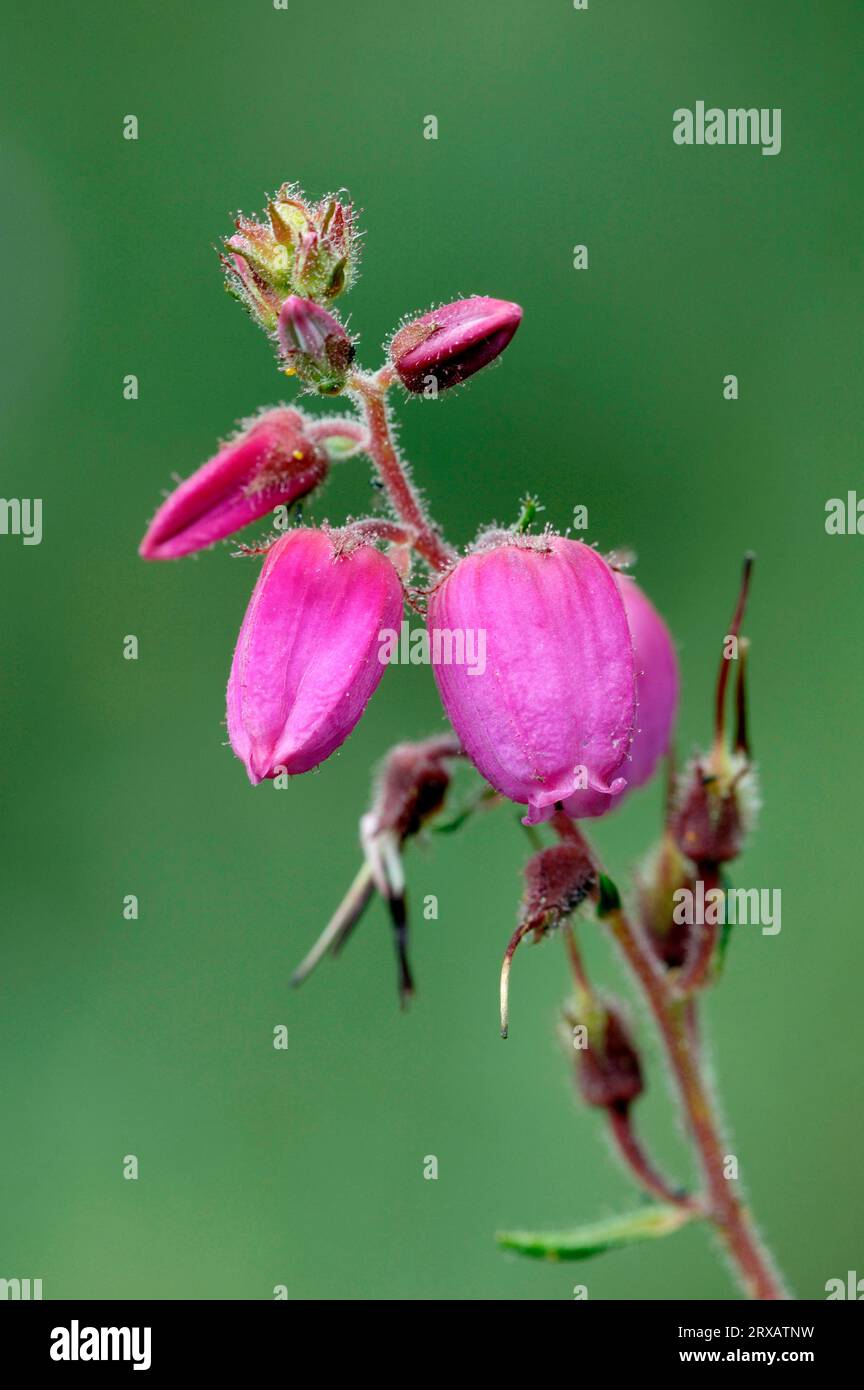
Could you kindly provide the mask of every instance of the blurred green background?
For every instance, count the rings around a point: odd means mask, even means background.
[[[42,545],[0,536],[2,604],[2,1172],[0,1276],[43,1278],[45,1297],[269,1298],[280,1283],[294,1299],[567,1299],[586,1280],[592,1298],[734,1297],[733,1284],[704,1229],[572,1267],[535,1264],[496,1251],[496,1227],[569,1225],[635,1206],[629,1178],[611,1160],[595,1116],[578,1107],[554,1027],[567,980],[559,941],[523,953],[514,970],[512,1039],[497,1038],[497,977],[529,846],[512,809],[409,853],[412,899],[438,894],[439,921],[414,921],[415,1006],[399,1015],[389,930],[377,904],[344,956],[292,995],[287,980],[355,871],[371,767],[391,743],[443,727],[429,670],[394,667],[348,745],[314,776],[252,790],[225,742],[223,693],[234,641],[258,565],[223,548],[177,564],[144,565],[135,549],[163,489],[205,459],[238,418],[287,395],[263,338],[222,290],[214,246],[236,208],[255,213],[280,180],[298,179],[312,196],[346,184],[364,214],[364,275],[346,305],[368,366],[402,313],[475,291],[521,301],[525,322],[501,364],[447,400],[400,404],[402,444],[450,537],[466,543],[481,521],[513,519],[525,488],[536,488],[556,525],[587,504],[591,541],[636,548],[639,577],[675,630],[685,675],[680,749],[708,738],[713,677],[745,547],[759,552],[751,612],[754,735],[765,809],[736,881],[783,890],[782,934],[741,933],[710,1011],[716,1076],[754,1210],[798,1295],[823,1298],[825,1281],[862,1266],[860,806],[862,538],[825,535],[825,502],[860,484],[861,6],[851,0],[603,3],[577,13],[567,0],[301,4],[102,2],[20,8],[9,22],[0,176],[5,194],[2,495],[45,499]],[[674,146],[671,112],[696,103],[782,108],[782,153]],[[655,786],[599,827],[597,840],[619,880],[655,838],[661,794]],[[646,1018],[639,1024],[652,1082],[639,1121],[663,1163],[685,1178],[687,1159]],[[365,463],[340,469],[312,515],[337,520],[375,504]],[[596,926],[583,929],[592,973],[617,989],[624,978]],[[140,920],[123,921],[123,896],[139,896]],[[574,244],[589,246],[589,270],[572,270]],[[738,374],[740,399],[723,400],[723,376]],[[139,1157],[138,1183],[122,1179],[125,1154]],[[140,399],[123,400],[125,374],[139,375]],[[128,113],[141,121],[137,143],[121,138]],[[123,660],[124,635],[139,637],[139,660]],[[439,140],[422,139],[425,115],[438,116]],[[423,1180],[426,1154],[438,1156],[439,1181]],[[273,1050],[275,1025],[288,1025],[288,1050]]]

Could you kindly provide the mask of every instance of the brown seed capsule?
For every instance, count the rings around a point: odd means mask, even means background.
[[[620,1015],[612,1005],[598,1004],[591,1007],[580,1025],[568,1020],[574,1028],[574,1041],[577,1036],[575,1030],[584,1027],[585,1047],[576,1047],[578,1084],[584,1101],[589,1105],[602,1108],[627,1106],[641,1094],[643,1087],[639,1058]]]

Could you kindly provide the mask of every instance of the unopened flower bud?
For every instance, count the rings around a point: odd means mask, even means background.
[[[524,869],[524,889],[520,915],[521,921],[537,931],[555,927],[568,918],[585,898],[593,885],[595,878],[595,871],[584,849],[572,842],[561,842],[538,851],[527,862]]]
[[[446,711],[468,755],[495,790],[528,808],[526,824],[548,819],[559,800],[571,816],[602,814],[626,784],[628,752],[636,715],[634,655],[625,609],[613,572],[597,552],[580,542],[550,535],[538,538],[506,536],[460,561],[430,595],[428,609],[429,633],[485,631],[486,657],[483,671],[456,664],[435,664],[433,670]]]
[[[423,393],[433,380],[436,392],[458,384],[497,358],[508,345],[521,321],[522,309],[515,303],[479,296],[474,296],[442,306],[401,327],[394,336],[389,346],[389,357],[403,385],[411,392]]]
[[[648,860],[636,873],[636,882],[639,916],[642,927],[656,954],[668,969],[680,968],[686,962],[692,934],[692,926],[675,920],[676,893],[683,889],[693,890],[693,868],[681,853],[671,834],[667,833]]]
[[[307,495],[324,480],[329,467],[325,451],[307,438],[307,418],[294,408],[278,408],[266,411],[252,420],[212,458],[175,489],[157,511],[138,550],[145,559],[177,558],[210,546],[282,505],[288,505]]]
[[[265,275],[261,267],[261,258],[255,254],[250,240],[245,241],[238,235],[226,241],[226,254],[220,257],[226,276],[226,287],[230,294],[242,304],[253,319],[269,334],[275,330],[280,306],[285,292],[284,288],[274,288],[274,283],[280,278],[287,280],[287,276],[269,272]]]
[[[357,247],[352,205],[329,196],[316,205],[306,201],[296,185],[285,184],[267,206],[267,223],[238,216],[235,234],[226,240],[222,259],[230,289],[269,334],[275,330],[281,302],[291,294],[318,301],[329,302],[349,287],[356,273]]]
[[[347,369],[355,355],[352,342],[341,323],[332,315],[313,301],[292,295],[285,300],[280,309],[277,327],[280,354],[287,374],[296,374],[323,394],[336,394],[344,388]]]
[[[402,588],[395,570],[386,556],[369,544],[341,545],[339,534],[300,528],[281,537],[267,554],[240,631],[228,687],[227,704],[228,731],[232,747],[245,764],[251,782],[308,771],[328,758],[346,739],[357,724],[385,669],[378,657],[382,627],[398,627],[402,613]]]
[[[586,1104],[603,1108],[625,1108],[642,1093],[643,1087],[639,1058],[620,1013],[615,1006],[592,1000],[578,1016],[566,1014],[568,1024],[573,1030],[574,1042],[578,1039],[581,1028],[585,1046],[575,1048],[579,1089]]]

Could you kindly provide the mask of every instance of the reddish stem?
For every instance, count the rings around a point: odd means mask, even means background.
[[[651,949],[629,921],[622,908],[609,910],[604,918],[646,998],[663,1041],[701,1167],[706,1189],[704,1210],[721,1235],[748,1296],[761,1300],[779,1300],[789,1296],[758,1236],[735,1181],[725,1178],[725,1151],[713,1103],[694,1044],[697,1022],[694,1002],[672,998],[666,978]],[[581,844],[599,873],[599,861],[575,824],[560,811],[552,822],[559,836]]]
[[[693,932],[687,951],[687,957],[675,984],[676,994],[688,995],[703,987],[707,982],[719,933],[717,923],[703,922],[693,924]],[[706,901],[709,893],[721,886],[719,868],[716,864],[703,862],[697,865],[697,880],[702,882]]]
[[[628,1102],[609,1106],[607,1112],[613,1137],[621,1155],[638,1181],[649,1193],[671,1203],[695,1210],[699,1207],[697,1201],[665,1180],[651,1162],[633,1130]],[[577,993],[583,993],[589,1000],[593,998],[593,992],[584,966],[574,930],[568,921],[562,928],[570,967]]]
[[[363,537],[387,541],[397,545],[410,545],[414,543],[416,534],[413,528],[381,518],[365,518],[354,521],[350,521],[341,529],[350,537]]]
[[[581,991],[591,999],[592,993],[591,986],[586,974],[575,935],[571,925],[568,921],[563,928],[563,933],[571,972],[577,991]]]
[[[741,1198],[736,1183],[724,1176],[726,1154],[713,1111],[712,1099],[691,1045],[693,1014],[686,1004],[671,1002],[664,980],[621,909],[611,912],[607,918],[613,934],[647,998],[664,1043],[699,1158],[707,1190],[708,1214],[724,1240],[748,1295],[758,1300],[778,1300],[788,1296],[756,1232],[751,1217]]]
[[[723,749],[725,725],[725,699],[729,673],[729,660],[724,653],[721,658],[718,674],[715,698],[715,749],[719,751]],[[741,583],[734,613],[727,636],[738,637],[746,606],[751,578],[754,556],[749,552],[744,559]]]
[[[446,543],[426,517],[418,496],[397,453],[391,436],[384,392],[386,381],[380,385],[375,379],[356,374],[350,380],[350,388],[360,400],[364,409],[368,433],[367,450],[376,467],[398,517],[416,531],[415,548],[434,569],[442,571],[448,568],[456,558],[455,553]]]
[[[651,1163],[633,1129],[628,1106],[609,1106],[608,1115],[612,1135],[621,1155],[642,1186],[652,1195],[664,1201],[695,1211],[699,1209],[699,1202],[682,1191],[673,1188]]]
[[[305,428],[307,437],[316,442],[326,443],[329,438],[350,438],[360,447],[365,448],[367,441],[367,430],[364,424],[348,417],[328,418],[308,422]]]

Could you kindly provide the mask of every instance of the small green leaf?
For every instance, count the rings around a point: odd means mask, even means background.
[[[495,1237],[500,1246],[533,1257],[554,1260],[580,1260],[607,1250],[670,1234],[694,1218],[695,1212],[671,1204],[649,1206],[628,1215],[609,1218],[565,1232],[501,1232]]]
[[[470,818],[477,811],[486,803],[494,800],[496,793],[490,788],[484,787],[481,791],[459,809],[455,810],[449,818],[432,822],[432,829],[435,833],[448,834],[460,829]]]
[[[439,823],[433,823],[432,826],[433,831],[438,834],[448,834],[454,832],[462,827],[469,819],[476,808],[474,805],[470,805],[457,812],[449,819]]]
[[[621,908],[621,898],[616,885],[607,875],[600,873],[599,878],[599,897],[597,905],[597,914],[601,919]]]

